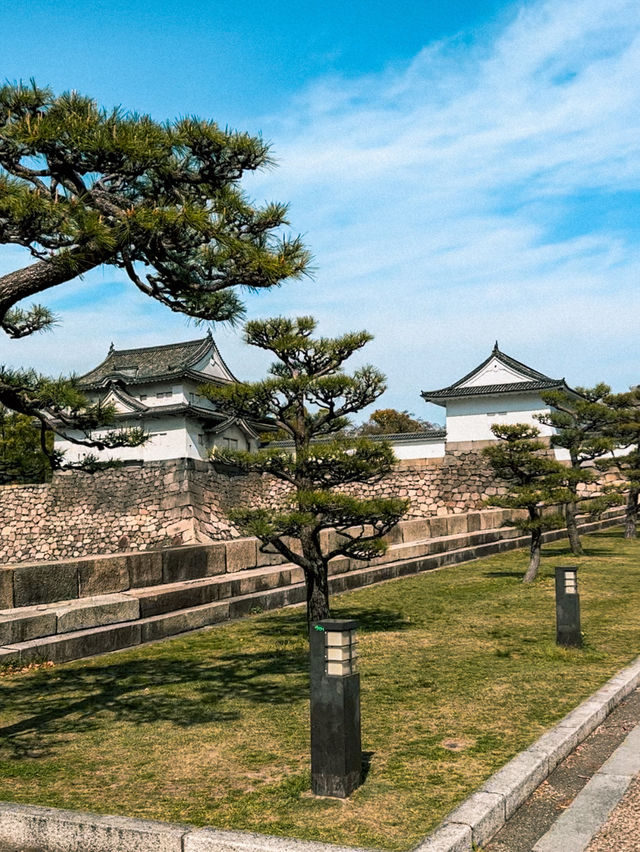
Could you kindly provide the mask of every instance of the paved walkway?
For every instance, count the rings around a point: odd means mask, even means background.
[[[640,852],[640,688],[621,704],[590,737],[562,762],[516,813],[490,843],[484,847],[485,852]]]

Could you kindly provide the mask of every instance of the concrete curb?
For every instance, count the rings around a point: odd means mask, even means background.
[[[0,802],[0,842],[26,847],[36,845],[50,852],[174,852],[314,852],[368,852],[366,850],[264,835],[172,824],[155,821],[103,815]],[[412,852],[469,852],[491,839],[513,813],[566,756],[592,732],[620,702],[640,684],[640,657],[638,657],[524,751],[519,754],[486,781],[483,786],[449,814],[437,829],[420,843]]]
[[[599,690],[573,710],[556,725],[487,780],[481,788],[447,816],[442,823],[414,852],[472,852],[473,847],[485,844],[495,835],[514,812],[555,768],[575,747],[585,740],[616,706],[640,684],[640,656],[634,662],[619,672]]]

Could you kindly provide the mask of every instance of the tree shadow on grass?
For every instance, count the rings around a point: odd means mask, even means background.
[[[332,613],[332,618],[351,619],[357,621],[358,629],[364,632],[393,632],[410,629],[414,627],[402,613],[394,610],[372,609],[365,609],[347,605],[333,608]],[[262,621],[258,620],[255,624],[255,628],[263,635],[276,635],[283,638],[297,638],[306,636],[306,616],[303,610],[283,612],[276,617],[270,616]]]
[[[308,657],[304,611],[286,611],[255,620],[252,627],[259,635],[271,635],[275,640],[264,650],[244,650],[207,656],[206,644],[186,650],[182,643],[175,645],[175,653],[166,653],[171,643],[163,645],[164,653],[145,656],[141,649],[134,659],[110,655],[101,662],[99,657],[88,664],[64,665],[0,681],[0,708],[6,707],[18,721],[3,725],[0,709],[0,758],[46,757],[76,734],[104,729],[108,736],[108,724],[122,722],[141,724],[168,722],[182,728],[209,723],[232,723],[241,717],[243,704],[292,704],[308,697]],[[399,612],[340,608],[340,617],[356,618],[363,631],[401,630],[410,626]],[[295,637],[304,641],[280,647],[278,642]]]
[[[281,704],[299,701],[308,693],[307,654],[293,649],[279,650],[274,648],[264,652],[245,651],[217,657],[213,660],[191,660],[181,648],[175,656],[117,661],[112,656],[101,665],[58,667],[0,683],[0,707],[7,706],[19,721],[0,727],[0,757],[47,756],[63,741],[79,733],[100,729],[108,723],[127,722],[138,724],[165,722],[184,727],[208,723],[233,722],[243,715],[235,699],[256,704]]]
[[[512,578],[523,579],[526,569],[525,569],[518,571],[493,571],[483,572],[483,577],[504,578],[510,577]]]

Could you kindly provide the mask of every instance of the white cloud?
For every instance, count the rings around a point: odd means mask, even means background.
[[[497,337],[506,351],[540,369],[584,385],[604,379],[621,388],[636,380],[640,357],[637,235],[640,174],[640,8],[636,0],[554,0],[523,5],[494,30],[426,46],[408,65],[353,79],[326,77],[300,93],[280,114],[263,118],[263,135],[273,141],[279,169],[247,180],[247,189],[256,198],[290,199],[292,226],[303,232],[316,258],[316,282],[287,284],[275,292],[249,298],[250,315],[313,313],[327,334],[365,326],[377,336],[359,360],[371,360],[388,373],[390,388],[383,403],[425,413],[418,391],[448,384],[484,358]],[[17,344],[0,342],[0,361],[10,350],[35,359],[42,370],[48,361],[58,369],[87,369],[100,359],[113,338],[117,345],[140,345],[198,335],[179,317],[151,304],[109,272],[102,279],[95,275],[46,301],[64,307],[64,325],[54,336]],[[234,370],[244,377],[260,375],[265,356],[246,353],[236,335],[221,330],[221,345]],[[615,202],[619,213],[611,220],[607,213]]]

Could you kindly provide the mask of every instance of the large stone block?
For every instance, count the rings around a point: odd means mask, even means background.
[[[410,543],[428,538],[430,533],[427,519],[416,519],[414,520],[401,521],[399,525],[402,533],[402,540],[406,543]]]
[[[257,550],[257,559],[256,563],[258,567],[273,565],[278,565],[286,563],[287,559],[279,553],[263,553],[260,549],[260,544],[258,541]]]
[[[227,620],[229,616],[229,606],[227,602],[210,604],[201,607],[179,611],[175,613],[169,613],[140,621],[141,633],[141,642],[147,642],[154,641],[184,632],[198,629]]]
[[[246,569],[255,567],[257,563],[257,540],[254,538],[243,538],[225,542],[226,552],[226,567],[227,573],[232,573]]]
[[[73,599],[78,597],[78,581],[77,562],[59,562],[33,565],[17,566],[14,570],[14,607],[27,606]]]
[[[518,755],[490,778],[482,787],[481,792],[493,793],[504,797],[505,803],[505,815],[507,820],[549,774],[548,757],[540,752],[526,751]]]
[[[209,603],[219,598],[219,587],[213,583],[199,584],[185,583],[176,588],[159,591],[155,590],[151,591],[142,590],[138,592],[129,591],[129,594],[138,598],[140,606],[140,617],[144,618],[176,610],[191,608]]]
[[[466,825],[471,828],[473,844],[480,847],[495,835],[505,822],[505,803],[502,795],[480,792],[472,795],[446,817],[445,822],[449,823]]]
[[[469,532],[475,532],[481,529],[481,512],[471,512],[467,514],[467,527]]]
[[[78,562],[78,575],[79,597],[85,597],[120,592],[129,588],[129,573],[126,556],[109,556],[111,557],[98,558],[90,560],[82,560]]]
[[[459,514],[457,515],[451,515],[446,518],[447,524],[447,535],[465,535],[468,531],[467,515],[463,514]]]
[[[0,608],[5,609],[11,608],[14,604],[13,597],[13,584],[14,572],[12,568],[0,568]]]
[[[349,571],[351,567],[351,560],[347,557],[341,555],[330,560],[328,564],[328,575],[332,575],[344,573]]]
[[[503,515],[502,511],[498,509],[499,510],[493,510],[483,511],[481,514],[481,530],[490,529],[494,529],[502,526]]]
[[[226,573],[226,545],[222,542],[209,545],[205,547],[206,555],[206,576],[216,576]]]
[[[22,642],[56,633],[56,615],[54,611],[38,612],[27,612],[12,609],[0,612],[0,645],[4,645]]]
[[[468,825],[448,823],[441,826],[425,839],[419,846],[414,849],[414,852],[472,852],[472,832]]]
[[[38,639],[20,644],[21,660],[25,662],[35,659],[44,659],[56,662],[64,662],[104,653],[139,644],[140,640],[140,631],[139,622],[131,624],[102,626],[92,630],[75,632],[44,639]]]
[[[162,555],[161,551],[142,551],[144,552],[127,554],[126,559],[126,563],[129,575],[129,584],[130,588],[140,588],[150,586],[158,585],[162,583]]]
[[[19,849],[41,848],[53,852],[68,852],[72,850],[84,850],[94,852],[139,852],[144,849],[160,852],[183,852],[183,839],[190,829],[186,826],[114,816],[108,816],[11,803],[3,803],[0,807],[0,841]]]
[[[90,600],[81,599],[64,607],[56,609],[58,633],[66,633],[111,624],[135,620],[139,617],[139,601],[129,596],[113,594],[108,596],[95,597]]]
[[[430,537],[435,538],[442,537],[448,535],[447,522],[447,516],[442,517],[434,517],[430,518]]]
[[[206,547],[201,545],[185,546],[173,548],[168,548],[162,551],[162,582],[167,584],[194,579],[199,579],[207,576],[208,561]]]
[[[184,852],[241,852],[297,852],[366,852],[366,850],[357,849],[312,841],[303,841],[285,837],[278,837],[246,832],[227,831],[210,828],[192,830],[184,839]]]
[[[397,544],[402,543],[403,539],[403,535],[401,525],[397,524],[384,536],[384,540],[391,544]]]

